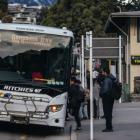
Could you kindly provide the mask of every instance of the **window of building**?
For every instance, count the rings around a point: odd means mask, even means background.
[[[134,77],[134,93],[136,94],[140,94],[140,77],[138,76],[136,77]]]
[[[137,41],[140,42],[140,18],[137,18]]]

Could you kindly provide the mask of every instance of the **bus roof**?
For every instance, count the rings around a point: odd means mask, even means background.
[[[26,24],[22,24],[6,23],[0,23],[0,30],[4,30],[19,31],[31,32],[36,33],[51,34],[64,36],[73,37],[73,33],[70,31],[66,29],[63,29],[52,27],[43,26],[39,25]]]

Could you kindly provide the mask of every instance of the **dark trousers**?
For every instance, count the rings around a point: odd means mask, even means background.
[[[88,100],[87,103],[87,111],[88,117],[90,120],[90,100]]]
[[[99,117],[99,107],[98,102],[95,98],[93,101],[93,111],[94,115],[93,113],[94,116],[92,117],[97,118]],[[87,105],[88,118],[90,118],[90,100],[88,100]]]
[[[113,128],[112,125],[112,113],[114,101],[114,99],[109,96],[106,96],[102,98],[103,106],[104,113],[106,122],[106,129],[112,129]]]
[[[81,127],[81,123],[79,115],[79,112],[81,103],[80,102],[78,103],[77,104],[74,108],[73,106],[73,113],[77,126],[77,127]]]
[[[103,110],[103,116],[106,116],[104,115],[105,113],[104,114],[105,111],[103,103],[103,99],[102,98],[102,102]]]
[[[93,109],[94,113],[94,118],[95,118],[99,117],[97,115],[97,110],[98,108],[96,99],[93,100],[93,104],[94,110]]]

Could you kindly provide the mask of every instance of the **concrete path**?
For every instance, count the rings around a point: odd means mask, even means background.
[[[119,104],[117,102],[114,106],[113,119],[114,132],[103,133],[102,130],[103,129],[105,128],[105,121],[104,119],[94,120],[94,139],[97,140],[140,140],[140,102],[136,102],[138,103],[125,103]],[[73,127],[71,140],[90,140],[90,122],[89,120],[86,120],[82,121],[82,130],[77,132],[74,131],[75,125],[74,121],[68,123],[71,124],[72,124]]]

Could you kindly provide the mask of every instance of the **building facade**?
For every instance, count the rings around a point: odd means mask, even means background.
[[[13,23],[28,24],[37,24],[37,20],[40,15],[41,11],[41,8],[43,7],[39,6],[30,6],[30,7],[26,5],[18,4],[10,4],[8,5],[8,9],[9,15],[13,16],[12,17],[12,21]]]
[[[112,13],[108,18],[105,28],[106,33],[116,33],[117,36],[120,35],[123,37],[125,45],[124,46],[124,60],[122,61],[124,66],[124,73],[123,71],[124,82],[128,84],[129,85],[130,93],[133,95],[140,95],[140,11],[135,11],[131,12],[126,12]]]

